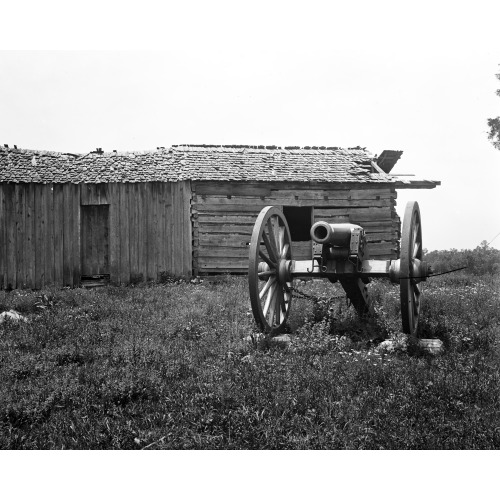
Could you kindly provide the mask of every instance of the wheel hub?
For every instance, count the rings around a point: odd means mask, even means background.
[[[418,259],[414,259],[412,263],[412,277],[415,283],[418,283],[422,281],[426,281],[426,280],[429,275],[429,265],[424,261]]]
[[[291,269],[292,261],[290,260],[281,259],[278,265],[278,279],[280,284],[285,284],[292,281],[291,274]]]
[[[415,258],[411,260],[409,271],[409,276],[405,276],[401,269],[401,259],[391,261],[389,272],[389,276],[392,283],[398,284],[402,278],[411,278],[414,283],[418,283],[422,281],[426,281],[427,277],[431,275],[431,268],[429,264],[425,261],[420,260]]]

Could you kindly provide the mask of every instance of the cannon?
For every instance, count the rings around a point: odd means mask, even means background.
[[[339,282],[359,315],[365,315],[369,309],[367,285],[371,278],[387,278],[400,287],[401,316],[403,333],[416,337],[421,305],[421,283],[433,274],[431,268],[423,259],[422,230],[419,206],[416,201],[409,201],[406,206],[403,221],[400,246],[400,258],[393,260],[374,260],[369,258],[369,248],[363,228],[357,224],[316,222],[310,230],[315,249],[311,260],[294,260],[289,226],[283,213],[278,207],[268,206],[262,209],[255,223],[250,241],[248,278],[251,307],[257,325],[267,334],[278,335],[285,329],[292,302],[294,279],[315,278],[324,278],[333,283]]]

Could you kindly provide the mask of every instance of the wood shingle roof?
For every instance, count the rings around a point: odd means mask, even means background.
[[[360,148],[351,149],[316,147],[296,147],[278,148],[274,146],[205,146],[182,145],[141,152],[115,152],[111,153],[93,152],[83,155],[0,147],[0,182],[75,183],[142,182],[158,181],[171,182],[187,180],[226,181],[269,181],[314,182],[395,183],[396,179],[373,166],[374,156]]]

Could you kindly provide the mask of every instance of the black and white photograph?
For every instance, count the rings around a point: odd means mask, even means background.
[[[492,471],[500,446],[500,56],[499,5],[495,2],[366,2],[94,2],[76,5],[56,1],[19,3],[1,8],[0,63],[0,460],[12,469],[15,498],[39,496],[42,490],[22,490],[56,475],[71,485],[60,497],[86,498],[95,491],[79,489],[74,481],[113,483],[119,489],[101,490],[102,498],[163,496],[235,498],[315,496],[413,498],[432,493],[457,497],[491,497]]]

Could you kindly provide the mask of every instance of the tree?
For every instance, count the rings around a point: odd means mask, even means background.
[[[500,116],[495,118],[489,118],[487,121],[488,126],[490,129],[488,134],[488,138],[492,143],[494,147],[500,150]],[[496,90],[496,94],[500,97],[500,89]],[[496,76],[500,81],[500,72]]]

